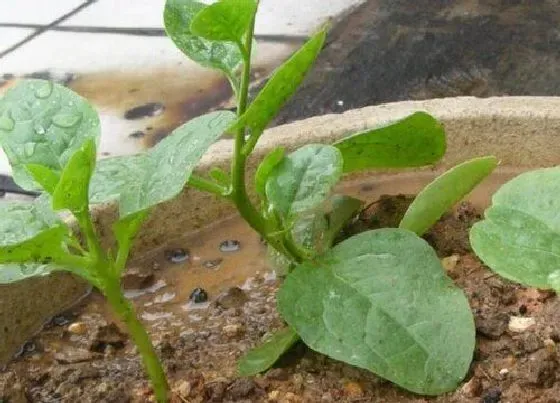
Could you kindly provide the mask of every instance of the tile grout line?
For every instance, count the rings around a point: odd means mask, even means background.
[[[88,7],[98,0],[86,0],[86,1],[73,9],[67,13],[61,16],[50,23],[46,25],[37,27],[37,29],[23,39],[8,48],[0,53],[0,59],[11,53],[40,35],[54,27],[64,21]]]

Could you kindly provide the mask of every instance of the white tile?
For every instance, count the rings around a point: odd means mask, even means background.
[[[305,35],[312,32],[330,17],[335,16],[351,7],[363,2],[363,0],[261,0],[257,20],[256,33],[261,35],[265,34],[282,35]],[[136,27],[163,28],[163,7],[166,0],[99,0],[96,4],[64,22],[62,25],[117,27]]]
[[[4,51],[25,38],[26,37],[34,31],[30,29],[10,28],[6,28],[0,27],[0,52]],[[6,71],[0,70],[0,73],[6,73]]]
[[[52,22],[61,16],[67,13],[84,2],[86,0],[3,0],[3,2],[9,3],[9,5],[3,4],[0,13],[0,22],[5,23],[47,24]],[[89,6],[93,7],[94,5]]]

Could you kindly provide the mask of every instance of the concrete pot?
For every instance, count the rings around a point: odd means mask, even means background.
[[[448,138],[448,148],[445,158],[436,166],[413,171],[441,171],[472,157],[492,154],[500,158],[502,167],[522,169],[560,165],[560,97],[506,97],[481,99],[470,97],[455,98],[400,102],[348,111],[344,114],[320,116],[273,128],[266,132],[249,164],[249,175],[253,172],[261,158],[270,150],[280,145],[290,149],[309,143],[328,143],[341,138],[350,133],[374,127],[403,117],[415,111],[425,111],[435,116],[444,124]],[[45,320],[69,306],[88,291],[88,286],[82,281],[68,274],[59,273],[47,277],[29,279],[12,285],[0,285],[0,363],[6,363],[24,341],[40,329]],[[156,208],[140,234],[132,253],[132,258],[140,256],[147,251],[168,241],[235,213],[231,205],[210,195],[187,189],[177,199]],[[232,145],[232,140],[222,140],[212,146],[201,162],[199,172],[204,173],[212,166],[229,167]],[[97,224],[105,244],[112,243],[110,225],[116,216],[115,205],[103,205],[96,209]],[[402,171],[384,171],[388,175],[401,175]],[[373,172],[364,172],[345,179],[369,175]]]

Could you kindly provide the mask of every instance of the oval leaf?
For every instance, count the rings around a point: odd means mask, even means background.
[[[221,0],[204,8],[196,14],[191,23],[191,32],[194,34],[209,40],[220,41],[229,41],[235,43],[241,43],[245,35],[248,31],[257,9],[257,5],[255,0]]]
[[[312,66],[323,46],[326,36],[326,28],[317,33],[305,44],[275,71],[264,87],[259,93],[242,116],[239,119],[227,132],[231,132],[244,127],[250,128],[253,135],[259,136],[285,103],[295,92]]]
[[[266,155],[259,165],[255,174],[255,185],[256,191],[261,197],[266,197],[266,183],[268,178],[270,174],[277,165],[281,162],[284,157],[285,153],[285,148],[283,147],[276,148]]]
[[[12,166],[14,179],[23,189],[34,190],[39,188],[25,167],[28,163],[41,165],[60,173],[70,158],[87,139],[97,140],[100,133],[100,122],[97,114],[87,101],[66,87],[43,80],[24,80],[8,91],[0,101],[0,142]]]
[[[388,125],[358,133],[341,140],[334,144],[342,153],[344,160],[344,172],[352,172],[366,169],[379,168],[395,168],[423,166],[433,164],[440,160],[445,153],[446,147],[445,133],[442,126],[435,118],[424,112],[417,112],[403,119]]]
[[[455,389],[467,373],[473,354],[475,339],[474,323],[466,297],[444,273],[439,260],[432,248],[423,240],[410,231],[399,229],[383,229],[362,233],[339,244],[322,258],[299,266],[287,277],[278,294],[278,307],[283,317],[309,347],[328,356],[371,371],[413,392],[429,395],[436,395]]]
[[[251,350],[238,361],[238,371],[240,375],[245,377],[255,375],[268,369],[286,352],[299,340],[299,336],[289,326],[274,333],[267,341]]]
[[[558,212],[560,208],[560,168],[556,167],[524,173],[502,186],[493,196],[492,205],[485,213],[485,218],[473,226],[470,233],[470,240],[474,251],[492,270],[504,277],[517,282],[534,287],[559,289],[558,278],[560,274],[560,216]]]
[[[496,157],[491,156],[472,159],[452,168],[437,178],[423,189],[416,197],[407,210],[399,226],[400,228],[407,229],[421,235],[431,227],[446,212],[469,193],[497,167],[498,161]]]
[[[90,199],[92,203],[101,203],[119,199],[120,218],[148,209],[157,204],[171,199],[181,192],[199,161],[208,148],[219,138],[236,117],[232,112],[220,111],[198,117],[188,122],[174,131],[150,150],[143,154],[102,159],[98,163],[90,185]]]
[[[191,30],[191,24],[196,15],[209,6],[193,0],[167,0],[165,5],[164,14],[164,22],[166,33],[183,53],[191,59],[203,66],[221,70],[230,77],[234,77],[234,72],[243,60],[242,55],[236,44],[225,42],[213,41],[202,38],[194,34]]]
[[[342,159],[340,153],[336,148],[326,145],[315,145],[311,144],[303,147],[285,157],[274,169],[269,176],[266,185],[266,195],[270,205],[281,214],[284,219],[290,221],[300,214],[311,210],[320,205],[328,198],[333,187],[340,179],[342,172]]]

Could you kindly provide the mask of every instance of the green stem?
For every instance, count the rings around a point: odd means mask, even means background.
[[[157,402],[162,403],[168,402],[168,392],[169,388],[164,370],[152,344],[149,336],[144,327],[138,318],[133,306],[124,296],[122,292],[118,281],[110,281],[103,291],[107,299],[115,312],[118,316],[125,324],[129,333],[136,345],[141,356],[146,370],[151,381],[154,392]]]
[[[188,183],[190,186],[200,190],[215,194],[219,196],[225,196],[229,190],[219,184],[215,183],[197,175],[193,174],[189,179]]]
[[[79,225],[80,229],[85,237],[87,242],[88,247],[88,251],[93,261],[106,260],[104,258],[105,254],[101,246],[91,219],[91,216],[89,210],[74,213]]]

